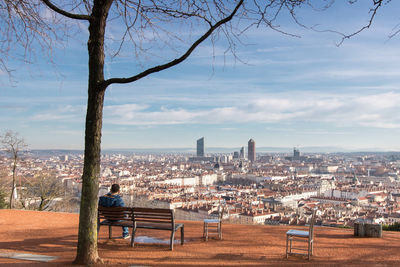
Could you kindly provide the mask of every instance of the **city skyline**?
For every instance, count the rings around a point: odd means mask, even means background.
[[[193,141],[200,136],[207,136],[207,147],[241,147],[250,137],[257,141],[257,147],[336,147],[352,150],[376,149],[400,151],[400,142],[397,137],[400,131],[400,74],[399,36],[387,37],[395,32],[399,20],[395,11],[400,4],[393,1],[381,8],[370,28],[337,46],[342,37],[338,34],[302,29],[284,17],[279,20],[284,32],[299,34],[301,39],[264,29],[250,29],[243,38],[245,45],[237,47],[236,55],[241,61],[234,56],[225,54],[226,45],[223,41],[213,44],[208,40],[186,61],[172,69],[152,75],[133,85],[112,86],[105,96],[102,149],[127,148],[176,148],[193,147]],[[30,149],[83,149],[87,90],[87,53],[84,28],[75,38],[71,38],[66,48],[53,50],[53,65],[39,57],[33,65],[10,60],[10,69],[15,70],[11,79],[5,72],[0,72],[2,87],[0,101],[0,130],[14,130],[24,137]],[[368,22],[368,5],[359,1],[352,6],[336,1],[333,7],[324,12],[314,13],[307,9],[299,10],[299,17],[309,26],[317,25],[317,30],[332,29],[347,33],[354,32]],[[108,54],[106,58],[106,77],[118,73],[125,74],[127,68],[138,70],[143,66],[131,66],[135,59],[127,57],[114,62]],[[168,53],[160,50],[161,56],[139,62],[145,66],[164,62]]]

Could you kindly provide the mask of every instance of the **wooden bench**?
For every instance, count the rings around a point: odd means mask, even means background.
[[[138,208],[122,207],[113,207],[109,208],[98,206],[98,225],[97,229],[99,234],[100,227],[103,225],[109,226],[109,238],[112,239],[112,226],[123,226],[132,228],[131,246],[134,247],[134,240],[137,229],[141,228],[146,229],[162,230],[171,231],[170,242],[170,249],[173,250],[175,232],[179,229],[181,229],[181,244],[184,245],[184,224],[175,224],[174,211],[169,209]]]
[[[121,226],[133,228],[134,223],[133,220],[133,208],[127,207],[105,207],[99,206],[98,209],[98,216],[97,233],[99,233],[100,228],[103,224],[104,225],[109,227],[109,239],[113,238],[112,237],[112,226]]]
[[[184,243],[184,224],[176,224],[174,217],[174,211],[169,209],[142,208],[138,208],[134,207],[133,210],[133,216],[134,224],[132,233],[131,246],[135,245],[134,244],[134,239],[137,228],[147,229],[162,230],[171,231],[170,242],[170,249],[173,250],[174,239],[175,233],[178,229],[181,229],[181,245],[185,244]]]

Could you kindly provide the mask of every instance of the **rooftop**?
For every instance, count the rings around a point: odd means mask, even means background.
[[[353,237],[353,230],[322,227],[316,227],[315,246],[315,254],[310,261],[298,256],[285,257],[285,232],[289,229],[306,229],[303,227],[223,224],[223,241],[212,239],[206,242],[202,238],[202,222],[185,221],[185,242],[184,247],[177,243],[174,247],[174,251],[169,251],[169,245],[161,243],[148,243],[144,236],[153,237],[157,240],[168,240],[168,232],[158,231],[147,232],[141,228],[137,232],[137,237],[142,236],[143,243],[138,244],[131,248],[128,240],[118,239],[107,239],[107,227],[102,227],[99,240],[99,254],[105,263],[97,266],[129,266],[133,265],[156,266],[265,266],[292,265],[357,265],[361,266],[370,265],[387,265],[400,266],[400,232],[383,232],[383,238],[361,238]],[[74,258],[76,250],[78,219],[78,214],[13,210],[0,210],[0,264],[6,264],[10,266],[27,266],[33,264],[39,266],[69,266]],[[17,253],[23,253],[58,257],[48,263],[8,258],[4,256]],[[120,229],[115,229],[112,233],[116,236],[121,234]],[[181,236],[177,232],[176,240]]]

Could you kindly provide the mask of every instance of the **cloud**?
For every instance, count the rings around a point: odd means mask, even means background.
[[[213,100],[211,107],[195,106],[185,108],[177,106],[173,107],[131,104],[106,106],[105,122],[117,125],[158,125],[191,124],[219,124],[223,127],[223,123],[283,123],[304,122],[333,123],[344,126],[365,126],[377,128],[400,128],[400,116],[394,114],[400,114],[400,108],[396,105],[400,100],[400,93],[390,92],[373,94],[368,96],[349,95],[337,95],[325,93],[300,92],[295,93],[260,94],[249,94],[236,96],[238,101],[231,101],[229,106],[226,101]]]
[[[56,107],[55,106],[52,110],[50,106],[50,108],[33,115],[30,118],[31,121],[56,121],[73,122],[82,121],[83,117],[85,113],[85,107],[80,105],[72,106],[74,105],[60,105]]]
[[[369,122],[367,121],[364,121],[360,122],[360,125],[370,127],[376,128],[393,129],[400,129],[400,121],[399,123],[395,123],[380,121],[373,121]]]
[[[363,77],[398,77],[400,74],[400,70],[378,70],[360,69],[348,68],[350,69],[331,70],[324,72],[326,73],[321,73],[321,75],[332,77],[353,78],[358,77],[362,78]]]
[[[238,131],[239,129],[238,128],[230,127],[222,127],[224,128],[219,128],[220,130],[227,131]]]
[[[81,137],[84,136],[84,131],[80,129],[78,130],[65,130],[59,129],[61,130],[55,130],[51,131],[53,133],[51,134],[65,135],[70,135],[77,136]]]

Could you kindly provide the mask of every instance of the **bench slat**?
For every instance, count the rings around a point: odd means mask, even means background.
[[[143,217],[137,217],[135,214],[135,221],[147,221],[151,220],[156,221],[168,222],[172,222],[172,218],[166,218],[154,217],[146,216],[148,217],[141,216]]]
[[[142,218],[140,217],[146,218],[150,218],[163,219],[167,219],[172,220],[172,216],[170,215],[167,216],[158,214],[139,214],[135,212],[134,214],[135,218]]]
[[[159,214],[148,214],[138,213],[134,212],[135,218],[139,218],[143,217],[148,218],[148,217],[153,218],[160,218],[172,220],[172,215],[168,214],[169,215]]]
[[[169,213],[167,214],[171,213],[172,210],[168,209],[152,208],[146,208],[134,207],[135,212],[139,212],[154,213]]]

